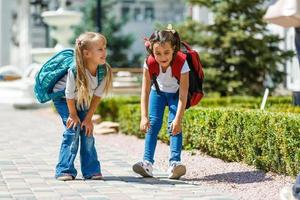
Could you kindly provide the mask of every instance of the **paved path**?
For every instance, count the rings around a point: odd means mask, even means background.
[[[42,110],[16,110],[8,105],[0,104],[0,199],[18,199],[27,200],[40,199],[44,200],[51,199],[64,199],[75,200],[79,199],[96,200],[127,200],[131,199],[142,200],[155,200],[159,199],[164,200],[228,200],[235,199],[227,195],[219,193],[212,188],[205,187],[188,184],[182,181],[172,181],[166,178],[167,174],[157,169],[153,170],[156,178],[142,178],[132,172],[131,165],[138,158],[133,158],[122,152],[122,149],[116,149],[109,146],[105,145],[105,141],[101,141],[96,137],[97,150],[100,158],[104,180],[98,181],[85,181],[81,179],[80,175],[73,181],[65,182],[61,182],[54,179],[54,169],[61,140],[62,127],[57,117]],[[76,162],[77,169],[79,169],[78,158]]]

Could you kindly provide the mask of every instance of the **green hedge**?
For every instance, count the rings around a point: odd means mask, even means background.
[[[104,98],[100,103],[95,113],[101,115],[102,120],[106,120],[117,121],[118,119],[118,118],[119,109],[122,105],[139,104],[140,100],[140,97],[138,96],[131,96],[129,97],[116,97]]]
[[[232,97],[209,98],[203,98],[203,99],[199,105],[199,106],[204,107],[230,107],[235,106],[233,107],[251,108],[255,109],[256,108],[260,108],[262,98],[258,97],[240,96],[234,96]],[[269,97],[267,100],[266,104],[266,108],[275,107],[276,107],[280,105],[292,106],[292,98],[290,97]]]
[[[272,171],[285,174],[296,175],[300,170],[299,162],[300,156],[300,123],[300,116],[291,114],[264,112],[263,111],[232,109],[197,109],[186,112],[184,124],[185,140],[185,144],[191,144],[191,148],[200,149],[210,155],[230,161],[241,161],[267,171]]]
[[[236,96],[234,97],[210,98],[204,98],[197,107],[221,107],[240,108],[259,109],[261,102],[261,98],[255,97],[240,97]],[[140,104],[140,96],[133,96],[131,97],[116,97],[106,98],[102,100],[96,112],[102,116],[103,120],[111,120],[116,121],[118,118],[118,110],[120,106],[127,104]],[[285,112],[300,113],[300,106],[292,106],[292,97],[269,97],[267,101],[265,110],[275,112]]]
[[[272,171],[285,174],[296,175],[300,170],[300,116],[295,114],[274,113],[254,110],[221,108],[209,108],[205,109],[199,108],[196,108],[187,110],[183,123],[184,149],[198,149],[210,155],[229,161],[241,161],[267,171]],[[122,105],[119,110],[119,120],[122,132],[135,135],[143,139],[144,133],[139,132],[140,113],[140,109],[139,105]],[[166,122],[163,126],[158,139],[168,143],[168,136],[166,130]],[[164,123],[166,120],[167,115],[165,115]]]

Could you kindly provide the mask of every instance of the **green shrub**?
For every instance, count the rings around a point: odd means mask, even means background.
[[[264,111],[259,110],[261,98],[249,97],[226,97],[224,98],[204,98],[197,107],[187,110],[185,116],[183,123],[183,136],[185,149],[198,149],[210,155],[229,161],[241,161],[265,170],[294,175],[300,171],[300,139],[299,116],[291,113],[300,113],[300,107],[292,106],[292,101],[291,97],[269,97]],[[119,121],[122,132],[144,138],[146,134],[139,131],[140,115],[140,97],[135,96],[133,97],[116,97],[104,99],[100,104],[97,111],[101,115],[104,120],[108,120]],[[167,132],[167,109],[166,109],[162,127],[160,132],[158,138],[164,142],[169,143],[169,136]]]
[[[144,138],[144,135],[146,135],[139,130],[140,118],[141,120],[140,111],[140,106],[138,105],[133,105],[135,104],[131,105],[126,105],[120,106],[119,112],[118,115],[118,120],[120,123],[120,129],[121,129],[123,133],[130,135],[134,135],[140,138]]]
[[[263,98],[242,96],[243,97],[236,96],[231,97],[211,98],[204,98],[201,102],[197,107],[223,107],[238,108],[259,109],[261,104],[262,99]],[[300,107],[298,106],[293,106],[292,103],[292,98],[290,97],[269,97],[267,100],[265,108],[266,111],[277,112],[285,112],[296,113],[300,113]]]
[[[261,98],[253,97],[243,97],[235,96],[233,97],[209,98],[204,98],[201,102],[197,107],[205,107],[203,108],[212,107],[223,107],[238,108],[259,109],[261,102]],[[97,109],[96,113],[101,115],[104,120],[108,120],[117,121],[118,117],[119,107],[123,105],[130,104],[140,104],[140,96],[133,96],[131,97],[116,97],[106,98],[101,101]],[[291,97],[269,97],[266,106],[265,110],[275,112],[283,112],[300,113],[300,107],[290,105],[292,101]]]
[[[196,109],[186,112],[184,123],[184,133],[185,141],[191,144],[192,148],[196,148],[206,152],[211,155],[230,161],[243,161],[249,164],[254,165],[261,169],[268,171],[272,171],[294,175],[300,170],[299,165],[300,129],[299,116],[290,114],[265,112],[261,111],[238,109]]]
[[[212,156],[220,158],[227,161],[241,161],[267,171],[272,171],[285,174],[296,175],[300,170],[300,123],[300,116],[295,114],[275,113],[249,109],[211,108],[194,108],[186,111],[183,123],[183,136],[185,149],[198,149]],[[122,132],[144,138],[145,134],[139,131],[140,115],[140,109],[139,105],[122,105],[119,111],[119,119]],[[166,119],[167,115],[165,113],[164,124],[158,138],[165,142],[169,142],[169,137],[166,131]]]
[[[119,108],[123,105],[132,104],[139,104],[140,100],[140,97],[138,96],[132,96],[130,97],[116,97],[104,98],[100,103],[98,107],[97,106],[96,114],[100,114],[103,121],[104,120],[117,121],[118,119]]]
[[[260,103],[261,105],[262,98],[258,97],[240,96],[231,96],[233,97],[229,97],[209,98],[203,98],[203,99],[199,105],[201,107],[230,107],[235,106],[233,107],[253,108],[260,108]],[[286,105],[291,105],[292,103],[292,98],[290,97],[269,97],[266,103],[266,107],[271,107],[279,105],[277,104]]]
[[[124,134],[133,135],[134,135],[140,138],[144,138],[145,137],[145,133],[144,133],[139,130],[141,117],[140,112],[140,105],[133,104],[131,105],[124,105],[120,107],[118,117],[119,115],[120,128]],[[158,136],[158,139],[162,140],[164,142],[168,143],[169,141],[169,137],[167,133],[167,116],[166,114],[164,115],[163,124],[161,130]]]

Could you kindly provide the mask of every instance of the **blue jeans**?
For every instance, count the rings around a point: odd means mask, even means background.
[[[74,162],[76,155],[78,151],[79,141],[80,139],[80,159],[81,169],[83,177],[87,179],[92,177],[93,175],[101,173],[100,166],[100,162],[98,161],[97,154],[94,143],[94,137],[92,136],[86,137],[84,128],[81,131],[79,127],[74,130],[71,128],[67,129],[66,122],[69,116],[69,113],[66,100],[63,98],[53,101],[57,111],[61,117],[65,130],[63,134],[63,138],[62,143],[60,148],[58,164],[56,166],[56,172],[55,176],[58,177],[66,174],[71,175],[75,178],[77,174],[77,171],[74,166]],[[77,111],[79,117],[81,121],[83,121],[88,111]],[[77,135],[76,137],[76,132],[78,129]]]
[[[174,93],[161,92],[159,93],[155,90],[151,89],[149,100],[149,113],[150,127],[146,135],[145,140],[145,144],[144,159],[152,163],[153,165],[154,161],[153,159],[157,141],[157,137],[160,130],[162,126],[165,107],[168,106],[169,110],[168,121],[168,133],[170,137],[170,157],[169,162],[176,161],[181,161],[182,137],[182,131],[176,135],[172,135],[170,129],[170,125],[174,119],[176,115],[178,104],[178,94]]]

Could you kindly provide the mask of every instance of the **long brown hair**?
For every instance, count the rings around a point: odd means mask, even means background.
[[[86,32],[82,34],[76,39],[75,49],[76,55],[76,67],[77,73],[76,77],[77,99],[77,108],[81,108],[85,106],[89,106],[90,102],[89,93],[89,85],[85,68],[86,64],[86,62],[83,56],[83,52],[84,50],[88,50],[94,43],[100,40],[103,41],[104,45],[108,44],[106,39],[102,34],[94,32]],[[106,71],[106,75],[104,79],[106,82],[104,89],[104,92],[106,95],[111,88],[112,86],[112,71],[110,65],[107,63],[105,63]]]

